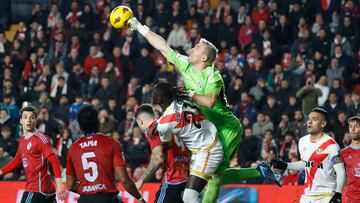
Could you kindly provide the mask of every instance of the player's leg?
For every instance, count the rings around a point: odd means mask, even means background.
[[[205,192],[205,195],[202,201],[204,203],[212,203],[216,202],[223,180],[223,176],[225,171],[229,166],[232,158],[241,142],[242,129],[240,125],[237,128],[229,130],[227,129],[222,129],[219,133],[219,138],[221,141],[223,147],[224,153],[224,158],[223,160],[216,171],[214,176],[208,181],[207,188]]]
[[[188,203],[200,203],[200,199],[199,195],[207,183],[207,181],[205,178],[190,174],[190,175],[187,181],[186,187],[184,191],[183,198],[182,197],[183,202]]]

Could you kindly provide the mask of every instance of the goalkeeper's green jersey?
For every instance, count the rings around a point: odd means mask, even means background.
[[[180,54],[172,50],[166,55],[168,62],[173,64],[177,67],[181,74],[187,90],[193,90],[196,94],[200,95],[209,94],[219,94],[214,106],[212,108],[208,108],[194,103],[201,111],[206,117],[209,120],[213,123],[219,131],[226,129],[235,129],[239,128],[240,122],[233,114],[229,108],[225,93],[225,88],[223,80],[220,73],[217,69],[214,64],[211,65],[199,72],[196,72],[192,66],[192,65],[188,63],[188,57]]]

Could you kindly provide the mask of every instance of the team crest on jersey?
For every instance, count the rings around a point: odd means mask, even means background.
[[[320,148],[316,150],[317,155],[318,154],[322,154],[324,151],[324,150]]]
[[[200,81],[198,81],[198,88],[201,89],[203,88],[202,82]]]
[[[27,146],[27,150],[30,150],[32,146],[32,143],[30,141]]]
[[[353,169],[354,175],[355,177],[359,177],[360,179],[360,163],[358,163]]]

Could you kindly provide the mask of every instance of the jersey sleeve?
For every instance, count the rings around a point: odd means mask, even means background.
[[[151,150],[158,146],[162,145],[161,142],[160,137],[158,132],[155,132],[153,138],[149,137],[151,136],[146,135],[146,138],[150,146]]]
[[[159,134],[160,140],[163,142],[170,142],[171,140],[171,135],[172,133],[170,123],[165,123],[161,124],[161,122],[158,122],[157,130]]]
[[[66,160],[66,175],[73,176],[75,176],[75,171],[74,166],[71,159],[72,153],[72,152],[71,148],[70,148],[67,155]]]
[[[205,94],[219,94],[223,86],[223,81],[220,74],[217,72],[212,72],[209,76],[207,84],[205,90]]]
[[[329,148],[329,154],[331,162],[334,165],[339,163],[343,163],[343,160],[342,159],[339,145],[335,143],[336,144],[331,145]]]
[[[46,136],[46,141],[44,142],[41,138],[40,144],[41,142],[41,146],[42,154],[43,152],[45,158],[47,158],[52,155],[55,154],[52,147],[50,143],[50,139],[47,137]]]
[[[176,50],[172,50],[166,55],[167,61],[173,64],[177,67],[181,74],[186,74],[187,69],[191,66],[190,65],[188,62],[188,57],[180,54],[175,51]]]
[[[121,147],[120,143],[114,140],[113,145],[113,152],[114,150],[113,159],[113,167],[124,166],[126,166],[126,164],[122,148]]]

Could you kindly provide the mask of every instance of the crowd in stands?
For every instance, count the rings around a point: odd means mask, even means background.
[[[142,174],[149,159],[150,150],[146,140],[134,120],[134,111],[138,105],[150,102],[152,86],[161,80],[183,88],[184,83],[174,67],[139,34],[130,30],[114,30],[107,20],[113,7],[121,4],[130,6],[138,20],[166,39],[169,44],[180,53],[185,54],[203,37],[212,42],[220,49],[216,65],[223,77],[230,107],[243,124],[243,140],[232,166],[237,167],[253,167],[260,161],[270,161],[276,157],[289,161],[298,161],[297,140],[306,134],[306,116],[313,107],[320,106],[329,112],[329,119],[326,131],[343,147],[350,145],[347,120],[351,116],[360,115],[360,51],[359,46],[360,4],[358,0],[327,1],[323,0],[233,0],[125,0],[121,1],[101,0],[55,0],[34,4],[31,17],[18,23],[19,27],[12,42],[5,35],[6,26],[1,23],[0,40],[0,167],[4,166],[15,155],[21,130],[19,123],[19,108],[30,103],[39,108],[38,128],[52,139],[53,146],[65,169],[67,149],[81,134],[76,119],[77,111],[87,102],[99,109],[100,132],[119,140],[124,150],[129,172],[135,180]],[[284,184],[300,184],[303,180],[297,172],[289,171]],[[23,171],[4,175],[3,180],[24,180]],[[153,180],[159,180],[162,174],[160,169]]]

